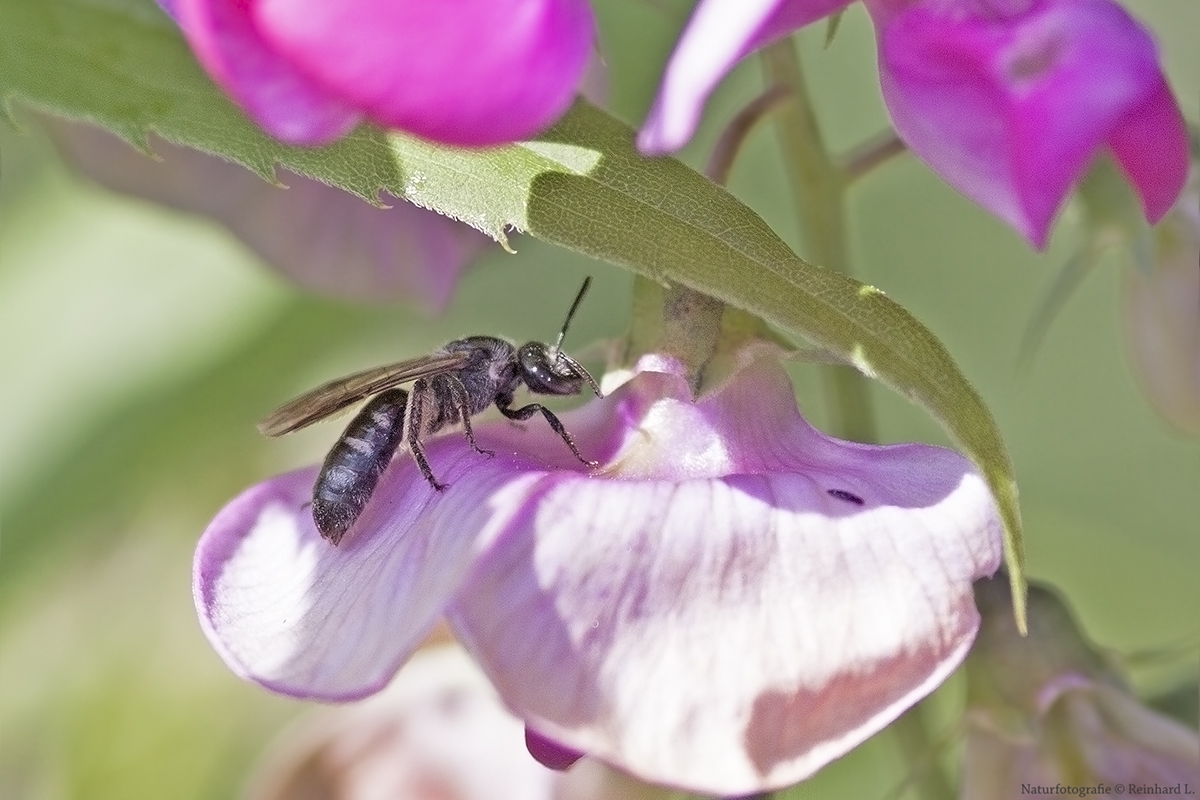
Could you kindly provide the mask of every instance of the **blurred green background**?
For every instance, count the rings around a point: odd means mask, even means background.
[[[0,798],[120,800],[233,797],[271,736],[305,708],[234,679],[201,637],[190,598],[191,548],[208,520],[232,495],[261,478],[320,459],[341,426],[323,425],[277,442],[260,439],[253,424],[277,403],[334,375],[426,351],[462,334],[495,333],[518,339],[551,337],[583,274],[597,281],[570,334],[576,350],[624,331],[631,278],[625,271],[518,237],[515,257],[496,248],[466,275],[447,314],[435,319],[401,306],[361,307],[304,295],[255,262],[246,249],[213,223],[101,191],[67,172],[28,116],[20,133],[0,125],[0,343],[5,391],[0,433]],[[1127,654],[1191,644],[1182,657],[1154,658],[1133,676],[1147,695],[1183,686],[1184,705],[1194,702],[1200,598],[1200,443],[1175,435],[1156,416],[1133,383],[1119,323],[1121,266],[1114,257],[1093,274],[1056,319],[1031,371],[1019,374],[1015,357],[1024,325],[1082,233],[1068,210],[1045,254],[1036,254],[991,216],[962,199],[912,158],[902,156],[862,182],[851,198],[857,276],[884,289],[939,334],[995,413],[1017,465],[1031,574],[1064,590],[1093,639]],[[847,149],[888,124],[878,93],[872,27],[857,5],[848,12],[834,44],[822,50],[822,25],[801,34],[803,56],[826,135],[836,149]],[[615,112],[634,123],[642,118],[688,3],[615,0],[597,5]],[[1192,0],[1142,0],[1126,4],[1159,34],[1170,79],[1189,119],[1200,118],[1200,7]],[[754,132],[735,168],[731,186],[802,253],[770,126]],[[797,797],[885,797],[906,774],[898,749],[881,735],[807,784]],[[701,166],[723,123],[760,88],[759,66],[751,60],[721,87],[685,159]],[[885,440],[947,443],[935,422],[884,388],[874,390]],[[814,367],[797,367],[797,389],[805,410],[819,425],[825,416]],[[951,710],[958,695],[951,684],[937,702]]]

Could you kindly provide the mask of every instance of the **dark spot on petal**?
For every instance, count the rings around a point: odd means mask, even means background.
[[[860,506],[864,505],[864,500],[856,494],[840,489],[830,489],[826,492],[831,496],[844,501]]]

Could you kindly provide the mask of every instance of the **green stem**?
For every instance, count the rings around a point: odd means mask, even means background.
[[[725,307],[720,301],[678,284],[667,287],[642,276],[637,276],[634,281],[632,325],[626,339],[626,351],[621,359],[624,366],[631,366],[639,355],[650,352],[676,357],[686,368],[693,393],[699,393],[709,364],[717,353],[722,331],[722,323]]]
[[[930,739],[922,713],[922,706],[918,704],[899,717],[890,727],[908,765],[910,770],[909,782],[915,790],[915,794],[925,800],[952,800],[956,795],[937,761],[938,749]]]
[[[786,90],[782,87],[777,86],[769,88],[740,111],[726,127],[712,152],[704,173],[714,182],[723,186],[727,183],[733,163],[748,135],[761,120],[789,99]]]
[[[797,215],[798,224],[809,258],[816,263],[846,274],[851,273],[845,204],[848,179],[824,145],[796,52],[791,39],[785,39],[764,49],[764,65],[769,84],[787,89],[793,101],[779,109],[774,118]],[[845,366],[823,366],[830,416],[831,433],[842,438],[858,441],[873,442],[879,440],[867,380],[855,369]]]
[[[745,312],[728,308],[720,301],[679,284],[666,285],[638,275],[634,282],[632,323],[620,363],[629,367],[639,355],[652,351],[677,357],[687,369],[694,395],[698,395],[704,387],[709,367],[714,365],[717,380],[729,370],[729,358],[746,342],[752,339],[776,341],[776,337],[762,321]],[[728,125],[711,154],[706,170],[707,176],[717,184],[724,185],[746,138],[756,125],[788,99],[785,87],[771,87],[741,110]]]
[[[810,260],[848,275],[852,273],[847,232],[846,195],[849,183],[860,175],[868,161],[872,167],[899,151],[897,145],[882,140],[850,160],[848,168],[841,165],[829,152],[824,143],[803,76],[802,67],[790,38],[765,48],[763,58],[768,85],[785,88],[793,99],[773,115],[797,215],[797,223]],[[842,438],[868,442],[879,441],[867,379],[855,369],[844,366],[828,366],[824,368],[826,393],[829,401],[831,433]],[[929,739],[916,707],[897,720],[891,728],[906,756],[911,760],[929,757]],[[953,794],[943,775],[936,767],[921,770],[913,780],[923,800],[951,800]]]
[[[889,130],[855,148],[840,159],[841,166],[847,185],[870,173],[887,161],[906,152],[906,146],[893,131]]]

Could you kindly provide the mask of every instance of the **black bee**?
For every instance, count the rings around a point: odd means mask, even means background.
[[[420,439],[461,421],[468,442],[477,454],[494,455],[477,445],[469,419],[494,403],[508,419],[526,420],[539,411],[580,461],[589,466],[597,465],[583,456],[556,414],[538,403],[512,408],[515,393],[523,382],[533,394],[578,395],[586,382],[599,398],[603,395],[597,382],[582,365],[559,349],[571,320],[591,284],[586,278],[570,309],[554,346],[531,341],[518,348],[503,339],[481,335],[455,340],[427,356],[373,368],[328,382],[282,406],[261,422],[257,429],[268,437],[282,436],[324,419],[367,397],[373,396],[351,422],[328,455],[314,485],[312,507],[313,519],[321,534],[336,546],[367,505],[379,478],[404,439],[427,482],[438,492],[447,487],[435,479]],[[411,392],[393,387],[412,381]]]

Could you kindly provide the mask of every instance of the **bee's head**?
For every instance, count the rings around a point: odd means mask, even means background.
[[[581,364],[561,351],[561,344],[571,321],[592,281],[589,276],[584,281],[569,311],[555,343],[551,346],[540,342],[528,342],[518,350],[518,360],[521,377],[531,392],[539,394],[568,395],[581,393],[584,382],[588,383],[598,397],[603,397],[598,383]]]
[[[528,342],[518,350],[518,359],[521,377],[531,392],[538,394],[563,395],[580,394],[585,382],[591,386],[598,396],[602,396],[598,384],[585,368],[574,359],[557,349],[540,342]]]

